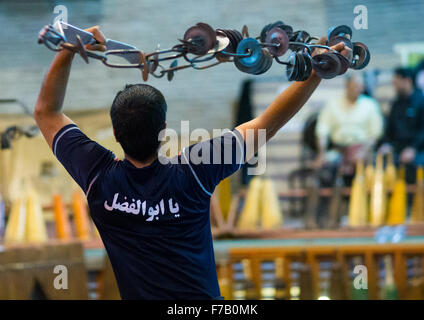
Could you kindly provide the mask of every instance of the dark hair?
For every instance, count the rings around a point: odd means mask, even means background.
[[[396,67],[394,71],[394,75],[398,76],[405,79],[409,79],[413,80],[413,72],[410,68],[400,67]]]
[[[112,104],[110,114],[116,138],[121,145],[125,153],[136,160],[141,161],[146,161],[157,152],[160,144],[158,137],[165,124],[167,107],[165,99],[161,92],[152,86],[143,84],[136,84],[134,85],[126,85],[125,89],[118,92]]]

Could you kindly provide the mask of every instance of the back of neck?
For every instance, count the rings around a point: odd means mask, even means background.
[[[139,161],[133,158],[126,154],[125,155],[125,159],[127,160],[137,168],[141,168],[146,167],[152,164],[158,157],[157,153],[150,158],[144,161]]]

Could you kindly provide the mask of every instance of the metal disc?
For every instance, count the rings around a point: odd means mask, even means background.
[[[227,37],[229,39],[229,43],[225,49],[226,52],[235,52],[234,41],[231,34],[230,35],[229,30],[223,29],[217,29],[216,32],[218,37],[219,35]]]
[[[258,66],[258,67],[254,74],[257,75],[263,74],[269,70],[272,64],[273,58],[270,54],[263,49],[263,55],[262,57],[260,66]]]
[[[213,42],[212,48],[214,44],[215,46],[216,40],[216,32],[210,25],[205,23],[200,22],[196,25],[202,28],[204,28],[205,31],[206,29],[209,34],[209,39],[210,37],[212,44]]]
[[[230,44],[230,41],[228,37],[226,36],[218,35],[217,33],[216,38],[216,43],[215,47],[207,52],[209,54],[222,51]]]
[[[292,52],[289,57],[288,59],[288,63],[289,63],[286,68],[286,74],[288,81],[293,81],[293,80],[297,75],[297,71],[296,67],[297,63],[297,57],[295,52]]]
[[[353,45],[353,61],[352,68],[356,70],[360,70],[366,67],[368,64],[370,60],[370,53],[368,47],[364,44],[360,42],[354,42]]]
[[[167,77],[168,81],[171,81],[173,79],[175,72],[175,71],[171,70],[173,71],[168,71],[167,73]],[[171,63],[170,68],[176,68],[178,65],[178,60],[175,60]]]
[[[289,25],[279,25],[278,27],[286,32],[289,37],[290,37],[290,36],[293,32],[293,28]]]
[[[261,42],[265,42],[266,36],[268,32],[272,27],[272,24],[268,24],[264,26],[261,31],[260,38]]]
[[[341,63],[339,57],[333,53],[327,53],[329,52],[321,54],[315,55],[312,59],[312,64],[313,68],[319,77],[325,79],[331,79],[335,77],[340,74],[341,68]]]
[[[241,41],[243,40],[243,35],[238,30],[232,29],[234,30],[231,30],[237,42],[237,44]]]
[[[207,24],[203,23],[198,23],[198,24],[189,28],[185,33],[183,38],[189,52],[198,55],[204,55],[210,50],[214,48],[216,44],[216,34],[212,27]]]
[[[245,73],[250,73],[251,68],[247,67],[244,65],[240,63],[239,59],[235,58],[234,61],[234,63],[237,69]]]
[[[275,27],[276,26],[286,25],[285,24],[283,21],[279,20],[271,24],[272,27],[271,28]]]
[[[336,27],[334,26],[330,27],[327,34],[327,39],[331,39],[332,37],[339,36],[343,36],[348,35],[349,40],[352,36],[352,30],[349,26],[345,25],[341,25]]]
[[[296,53],[297,57],[298,64],[297,66],[297,70],[296,81],[300,81],[305,75],[305,60],[303,54],[304,53],[298,52]]]
[[[346,58],[345,56],[340,53],[333,53],[336,54],[338,56],[341,64],[341,69],[339,75],[343,75],[347,71],[351,64],[351,61]]]
[[[251,74],[260,74],[265,72],[269,69],[266,55],[269,55],[265,50],[261,48],[257,41],[253,39],[258,46],[256,49],[254,42],[249,40],[253,38],[245,38],[240,44],[237,51],[240,54],[245,53],[244,49],[240,52],[239,47],[246,48],[246,50],[251,50],[252,55],[246,58],[238,57],[234,57],[234,62],[236,66],[240,71]]]
[[[293,32],[290,38],[290,41],[306,43],[310,38],[310,34],[307,32],[303,30],[299,30],[294,32]]]
[[[270,29],[277,27],[285,31],[288,36],[290,37],[290,36],[293,32],[293,28],[289,25],[288,25],[281,21],[278,21],[272,24]]]
[[[228,36],[230,38],[231,44],[231,53],[235,53],[237,49],[237,47],[240,41],[236,34],[231,30],[227,30]]]
[[[237,60],[243,65],[249,68],[250,67],[256,67],[259,63],[259,62],[263,55],[262,47],[261,46],[257,40],[252,38],[245,38],[238,45],[236,53],[239,54],[243,54],[250,53],[250,56],[246,57],[235,57],[236,61]]]
[[[228,30],[229,35],[231,36],[234,42],[233,46],[234,48],[234,53],[236,53],[238,45],[243,39],[243,37],[241,33],[239,31],[235,30]]]
[[[256,75],[261,74],[266,62],[264,58],[264,56],[262,56],[258,62],[257,65],[251,68],[249,68],[248,73]]]
[[[305,81],[310,77],[312,70],[312,62],[311,57],[308,53],[304,52],[303,51],[302,55],[304,59],[305,65],[305,69],[304,76],[299,80],[301,81]]]
[[[224,35],[228,38],[229,42],[229,43],[223,51],[230,53],[235,53],[239,41],[236,39],[235,35],[232,30],[222,29],[217,29],[217,37],[220,35]],[[227,62],[231,60],[231,56],[221,52],[217,52],[216,55],[217,60],[221,62]]]
[[[227,31],[228,30],[220,29],[216,29],[217,37],[220,36],[224,36],[228,38],[229,40],[229,44],[221,51],[229,52],[233,52],[233,42],[230,36]],[[215,56],[218,61],[223,62],[229,62],[231,57],[221,52],[217,52]]]
[[[270,53],[275,56],[280,56],[284,55],[287,51],[289,47],[289,39],[285,31],[281,29],[278,27],[273,27],[267,34],[265,43],[270,43],[279,44],[279,46],[277,47],[271,47],[273,46],[267,47],[267,48]]]
[[[336,36],[331,38],[330,38],[327,43],[328,46],[333,46],[341,42],[342,42],[348,47],[351,49],[353,49],[353,46],[351,40],[343,36]]]

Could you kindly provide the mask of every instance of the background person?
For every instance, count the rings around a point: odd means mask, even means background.
[[[415,166],[424,164],[424,99],[422,91],[414,87],[413,77],[414,77],[412,70],[405,68],[395,68],[392,83],[396,93],[396,97],[393,102],[387,119],[383,143],[379,151],[383,153],[386,153],[392,150],[395,155],[395,160],[397,164],[404,164],[406,167],[406,178],[408,183],[415,183]]]
[[[364,87],[361,75],[349,73],[346,77],[345,90],[344,95],[338,98],[330,100],[321,111],[318,117],[316,128],[316,134],[318,141],[318,154],[314,164],[316,168],[320,168],[325,164],[335,166],[339,166],[343,153],[346,159],[345,163],[345,175],[353,175],[354,165],[357,159],[363,159],[373,147],[383,131],[383,118],[378,104],[376,100],[363,94]]]
[[[424,60],[422,60],[417,66],[415,70],[415,84],[416,88],[422,92],[424,95]]]

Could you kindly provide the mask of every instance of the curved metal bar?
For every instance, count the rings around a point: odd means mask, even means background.
[[[67,41],[65,36],[56,31],[52,26],[48,25],[43,28],[39,35],[38,43],[44,43],[47,48],[51,50],[56,52],[61,51],[60,46],[61,48],[61,44],[65,43]],[[50,33],[54,35],[56,37],[54,38],[49,36]],[[54,40],[58,40],[56,44],[54,42]],[[52,44],[56,45],[54,47],[50,44]]]
[[[162,74],[165,74],[169,72],[174,72],[179,70],[186,69],[192,67],[192,65],[190,64],[186,65],[180,66],[175,67],[162,70],[161,71]]]
[[[280,45],[280,43],[267,43],[263,42],[265,43],[261,43],[259,44],[263,47],[279,47]]]
[[[329,46],[316,44],[308,44],[309,47],[314,48],[321,48],[323,49],[332,50]]]
[[[200,67],[198,67],[194,64],[192,64],[193,69],[198,70],[202,70],[207,69],[220,64],[224,62],[218,61],[214,63],[206,66]]]
[[[252,53],[251,52],[244,54],[240,54],[227,52],[225,51],[224,51],[219,52],[221,53],[228,56],[237,57],[250,57]]]
[[[309,44],[301,42],[291,41],[290,40],[289,45],[296,45],[306,48],[304,49],[308,49],[307,50],[310,55],[312,52],[312,50]]]
[[[165,76],[166,72],[162,72],[158,75],[155,73],[152,74],[153,77],[157,78],[161,78]]]
[[[184,55],[185,60],[191,64],[204,62],[209,61],[215,58],[215,53],[211,54],[210,53],[208,57],[208,54],[200,56],[197,56],[192,59],[190,59],[186,56],[188,55]],[[199,58],[205,57],[206,55],[206,58],[201,59]]]
[[[156,71],[152,73],[151,74],[156,78],[162,78],[165,74],[167,72],[162,72],[166,69],[163,66],[158,64],[158,67],[162,69],[159,73],[158,75],[156,72]]]
[[[56,47],[51,46],[50,42],[47,40],[49,39],[43,38],[42,41],[48,49],[49,49],[55,52],[58,52],[62,50],[61,47],[62,46]]]
[[[88,57],[102,61],[102,62],[107,60],[106,55],[102,53],[98,53],[93,51],[86,51],[86,53]]]
[[[177,50],[176,47],[178,46],[174,46],[174,47],[168,49],[158,50],[155,51],[146,55],[146,59],[156,54],[160,55],[162,54],[178,52],[179,53],[183,52],[183,50]]]
[[[108,55],[121,55],[130,53],[131,54],[140,54],[141,50],[131,49],[118,49],[114,50],[110,50],[105,52],[104,55],[104,59],[100,59],[106,66],[114,68],[142,68],[145,66],[141,63],[127,63],[129,64],[112,63],[108,62]]]
[[[176,71],[184,69],[191,67],[193,66],[190,64],[187,65],[179,66],[166,69],[162,70],[161,69],[161,73],[165,73],[169,72]]]
[[[160,62],[164,61],[173,60],[184,56],[184,53],[179,53],[181,54],[177,54],[170,56],[165,57],[163,58],[159,58],[159,56],[157,61]],[[150,56],[150,55],[151,54],[147,55]]]
[[[40,33],[39,37],[47,37],[47,36],[48,33],[52,33],[59,38],[64,42],[67,42],[67,39],[65,35],[63,35],[55,30],[51,25],[47,25],[49,26],[45,26]]]
[[[282,61],[278,58],[280,57],[274,56],[275,61],[280,64],[285,65],[290,65],[290,63],[285,61]]]
[[[102,59],[103,64],[109,67],[114,68],[123,68],[121,69],[130,68],[141,68],[141,69],[145,66],[142,64],[119,64],[109,63],[108,64],[107,59],[103,60]]]
[[[331,52],[336,52],[338,51],[334,50],[330,47],[326,45],[315,44],[311,44],[299,42],[290,42],[290,44],[302,46],[307,49],[309,54],[312,54],[312,49],[314,48],[318,48],[325,49]]]

